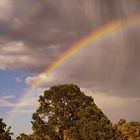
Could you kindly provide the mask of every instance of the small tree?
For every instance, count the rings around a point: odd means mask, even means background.
[[[120,119],[120,121],[113,126],[116,128],[117,132],[116,134],[118,134],[117,137],[118,135],[117,139],[120,140],[140,140],[140,122],[136,121],[134,121],[126,122],[125,119]]]
[[[10,133],[10,131],[11,127],[10,126],[7,130],[6,127],[7,125],[4,123],[2,117],[0,120],[0,140],[11,140],[11,137],[12,133]]]
[[[44,91],[44,95],[39,97],[39,102],[40,106],[39,107],[33,115],[32,119],[33,129],[40,137],[47,136],[44,140],[46,139],[57,140],[62,140],[72,138],[70,139],[91,140],[104,140],[108,139],[112,140],[113,139],[114,131],[112,127],[112,125],[108,119],[103,113],[96,105],[94,102],[93,98],[85,95],[84,93],[80,91],[80,88],[76,85],[71,84],[69,85],[63,84],[65,85],[60,85],[51,87],[49,90]]]

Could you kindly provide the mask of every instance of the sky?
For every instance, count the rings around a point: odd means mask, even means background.
[[[125,118],[128,120],[140,120],[139,105],[140,107],[140,62],[139,64],[140,56],[140,22],[134,24],[129,26],[125,26],[105,35],[97,40],[91,41],[84,47],[80,49],[62,63],[39,83],[31,93],[29,89],[38,78],[41,73],[48,68],[50,64],[60,56],[67,50],[73,46],[73,44],[84,38],[90,33],[95,31],[103,26],[108,24],[113,21],[125,21],[126,25],[128,18],[130,22],[136,15],[140,19],[140,0],[91,0],[58,0],[60,1],[52,0],[0,0],[0,115],[12,128],[15,138],[20,132],[31,133],[31,120],[32,114],[36,109],[38,105],[37,102],[38,96],[46,89],[56,84],[71,83],[77,84],[87,95],[93,96],[96,104],[108,117],[112,122],[116,122],[121,118]],[[11,111],[19,106],[21,107],[11,117]]]

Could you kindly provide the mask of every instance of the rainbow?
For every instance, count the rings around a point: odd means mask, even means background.
[[[61,55],[57,58],[51,63],[50,64],[42,73],[38,75],[36,79],[32,84],[32,85],[20,99],[14,108],[10,111],[8,115],[7,122],[10,122],[14,117],[19,110],[23,107],[22,104],[23,103],[26,101],[28,95],[33,93],[34,90],[40,85],[42,80],[46,78],[47,78],[47,76],[57,68],[72,55],[78,51],[78,50],[83,48],[87,46],[90,43],[95,41],[99,39],[101,39],[108,34],[110,34],[114,32],[119,29],[126,28],[132,25],[139,24],[140,22],[140,16],[135,16],[135,17],[123,20],[122,19],[114,21],[111,22],[105,25],[94,31],[82,38],[77,42],[72,45],[72,47],[71,47],[67,50]]]

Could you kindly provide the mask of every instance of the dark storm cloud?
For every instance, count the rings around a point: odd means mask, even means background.
[[[99,27],[113,20],[129,18],[140,13],[139,4],[140,6],[140,1],[138,0],[131,1],[131,0],[124,1],[113,0],[74,0],[70,1],[62,0],[58,1],[54,0],[14,0],[11,4],[11,1],[7,0],[7,8],[4,4],[6,10],[12,12],[4,16],[9,16],[9,20],[5,20],[2,18],[0,18],[0,38],[0,64],[1,69],[26,69],[36,71],[41,71],[45,68],[56,58],[72,45],[76,41],[80,38],[86,35],[87,33],[95,30]],[[83,85],[91,87],[91,86],[94,82],[96,86],[100,85],[104,85],[106,89],[106,87],[110,87],[114,88],[118,87],[119,88],[132,86],[134,89],[139,87],[139,62],[138,64],[139,56],[139,49],[138,44],[140,44],[139,39],[139,28],[137,28],[126,30],[121,33],[114,35],[114,38],[118,38],[117,41],[111,41],[111,39],[106,39],[105,43],[101,43],[99,47],[92,47],[86,52],[80,54],[77,59],[80,58],[80,59],[76,65],[69,69],[71,73],[70,79],[76,79],[79,81],[85,81]],[[86,74],[81,76],[81,71],[83,64],[86,69]],[[91,61],[87,64],[85,60],[90,58],[84,58],[84,56],[89,57],[90,53]],[[13,6],[9,7],[8,3]],[[89,68],[94,66],[94,69]],[[91,82],[94,79],[93,83]]]
[[[111,120],[116,121],[120,118],[126,118],[129,120],[139,120],[140,114],[139,116],[138,107],[140,103],[140,85],[139,87],[140,79],[140,62],[139,64],[140,56],[140,50],[139,46],[140,42],[139,38],[140,34],[140,26],[133,26],[123,29],[119,30],[109,35],[109,34],[102,38],[97,41],[93,42],[86,47],[82,49],[72,56],[55,71],[48,76],[46,78],[42,79],[41,86],[45,87],[49,87],[55,84],[70,83],[76,83],[81,87],[85,89],[86,93],[93,96],[97,104],[107,115]],[[27,77],[26,82],[31,85],[33,81],[39,78],[39,75],[34,77]]]
[[[54,84],[63,83],[70,83],[74,82],[80,85],[84,88],[88,88],[93,91],[99,91],[106,92],[109,94],[115,95],[123,97],[123,96],[130,97],[140,97],[139,93],[140,89],[139,82],[140,84],[140,65],[139,60],[140,54],[140,50],[139,46],[140,42],[139,38],[140,34],[140,27],[130,27],[132,28],[123,29],[112,34],[106,36],[100,40],[92,43],[88,46],[79,51],[74,55],[69,58],[56,72],[52,77],[48,77],[44,80],[43,84],[49,86]],[[31,81],[35,77],[28,79],[28,82]],[[129,37],[129,41],[127,40]]]
[[[94,30],[98,27],[110,21],[118,18],[122,18],[126,17],[131,16],[139,12],[139,0],[131,1],[123,1],[119,2],[116,0],[115,1],[109,0],[86,0],[88,1],[81,0],[77,0],[67,1],[63,0],[59,1],[49,0],[39,0],[41,1],[33,0],[14,0],[13,2],[12,19],[6,23],[1,23],[0,25],[3,32],[1,32],[1,36],[4,36],[7,40],[18,41],[22,41],[31,47],[41,47],[45,48],[53,44],[63,44],[62,50],[69,47],[69,44],[73,42],[90,31]]]
[[[42,71],[55,59],[67,49],[75,42],[79,40],[80,38],[113,20],[130,18],[140,14],[140,0],[85,0],[11,0],[0,0],[0,69],[20,69],[29,70],[33,72],[38,72]],[[88,47],[79,51],[69,59],[41,83],[46,86],[48,86],[59,83],[76,83],[80,85],[80,87],[84,88],[96,93],[103,93],[98,96],[100,102],[102,97],[106,102],[115,101],[107,106],[103,101],[101,104],[107,112],[111,114],[111,109],[109,106],[120,104],[123,106],[115,106],[113,110],[119,109],[118,114],[121,114],[120,109],[122,107],[122,112],[129,111],[125,115],[132,118],[131,113],[135,114],[134,118],[139,118],[139,114],[131,108],[135,108],[139,105],[140,91],[139,85],[140,81],[140,66],[139,62],[140,58],[140,38],[139,40],[140,32],[139,24],[116,32],[112,35],[107,36],[97,42],[90,43]],[[26,82],[30,84],[34,80],[39,76],[35,77],[27,77]],[[130,108],[129,102],[134,105]]]

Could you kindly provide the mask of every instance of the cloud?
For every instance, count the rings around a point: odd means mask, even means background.
[[[35,112],[35,108],[31,109],[22,109],[18,111],[18,115],[19,113],[24,114],[31,114]]]
[[[18,83],[22,82],[22,78],[21,77],[17,77],[15,78]]]
[[[140,69],[139,58],[140,54],[138,44],[140,44],[139,39],[140,32],[140,28],[136,26],[132,26],[134,27],[125,28],[111,34],[106,35],[105,37],[89,44],[84,48],[80,50],[74,54],[62,64],[54,71],[47,76],[46,77],[44,73],[40,75],[30,76],[26,78],[26,83],[30,85],[34,85],[34,83],[40,81],[39,87],[47,88],[51,86],[56,84],[69,83],[74,83],[79,85],[80,87],[85,89],[87,95],[89,91],[90,93],[95,99],[95,103],[108,115],[111,120],[116,121],[120,118],[126,118],[129,120],[138,120],[140,116],[137,111],[137,107],[140,103],[140,96],[139,92],[140,90],[139,85],[140,79],[139,75]]]
[[[1,0],[0,3],[0,21],[3,20],[5,21],[6,19],[6,21],[10,19],[7,18],[11,17],[11,14],[13,9],[13,5],[11,1],[12,0]]]
[[[38,84],[38,81],[41,86],[42,89],[43,84],[45,87],[47,82],[48,83],[52,82],[53,83],[56,79],[54,78],[56,78],[53,74],[47,75],[44,73],[41,74],[36,76],[30,76],[26,77],[25,81],[26,83],[27,84],[32,86],[36,85],[37,82]]]
[[[10,10],[11,15],[7,15],[10,20],[7,21],[3,20],[0,23],[1,31],[0,35],[1,39],[0,42],[0,46],[3,46],[0,51],[0,65],[0,69],[24,69],[34,71],[41,71],[47,67],[48,67],[50,63],[72,45],[76,41],[90,32],[95,30],[101,26],[113,20],[130,17],[136,14],[140,14],[139,5],[139,0],[123,2],[113,1],[107,1],[95,0],[93,1],[89,0],[85,1],[83,0],[77,1],[79,0],[69,2],[69,1],[62,0],[59,2],[52,0],[43,0],[39,1],[35,0],[15,0],[11,2],[10,0],[2,0],[0,4],[2,7],[7,7],[12,6],[11,11]],[[3,8],[1,13],[5,13],[5,8]],[[17,47],[9,47],[13,45]]]
[[[0,100],[0,107],[14,107],[15,104],[9,101],[4,100]]]
[[[126,118],[128,120],[139,120],[140,115],[138,111],[137,106],[139,106],[140,102],[140,98],[134,97],[128,98],[130,97],[125,97],[125,98],[116,96],[114,95],[109,95],[105,92],[99,92],[87,91],[87,89],[83,89],[83,92],[84,90],[86,94],[93,97],[95,102],[99,108],[101,108],[103,111],[109,118],[110,119],[114,122],[118,121],[121,118]]]
[[[137,108],[139,101],[132,100],[139,97],[140,97],[139,93],[140,89],[139,85],[140,81],[140,66],[139,62],[140,58],[140,50],[139,46],[140,42],[139,38],[140,32],[139,24],[132,27],[122,29],[114,32],[95,42],[91,42],[86,48],[80,50],[66,61],[58,68],[45,78],[41,76],[38,76],[38,74],[48,68],[49,64],[51,63],[66,50],[71,47],[74,42],[76,42],[83,37],[110,22],[119,19],[127,19],[140,14],[140,0],[129,0],[125,1],[111,0],[74,0],[70,1],[62,0],[58,1],[54,0],[13,0],[15,1],[7,0],[1,0],[0,5],[0,69],[16,70],[18,69],[32,72],[26,79],[26,83],[30,85],[34,84],[34,81],[41,80],[40,87],[49,87],[52,85],[62,83],[76,83],[81,87],[91,91],[99,93],[102,92],[106,94],[103,98],[107,99],[107,97],[112,96],[107,101],[114,100],[116,104],[122,103],[122,99],[129,98],[131,101],[133,108]],[[6,100],[1,100],[1,106],[18,106],[17,104]],[[35,102],[31,99],[33,101],[28,100],[23,102],[20,106],[25,106]],[[131,108],[128,104],[127,109]]]
[[[17,107],[17,106],[21,108],[28,107],[28,108],[31,107],[36,107],[37,106],[37,102],[36,98],[32,97],[33,98],[29,97],[31,98],[25,98],[27,99],[20,101],[22,102],[15,103],[15,107]]]
[[[32,85],[40,80],[40,85],[38,86],[48,87],[55,84],[64,83],[77,83],[81,87],[90,89],[98,91],[108,91],[108,94],[111,94],[124,97],[140,97],[139,90],[140,90],[139,85],[140,78],[139,75],[140,65],[138,60],[140,55],[138,46],[139,42],[140,28],[138,26],[120,30],[112,34],[109,34],[95,42],[91,42],[90,44],[73,55],[68,59],[53,72],[46,76],[45,73],[33,76],[26,77],[26,84]],[[129,35],[129,45],[127,39]],[[135,38],[132,37],[135,36]]]
[[[22,102],[14,102],[9,100],[15,98],[15,96],[11,95],[7,95],[5,96],[1,96],[0,99],[0,107],[7,107],[14,108],[12,107],[17,108],[15,107],[20,106],[22,110],[22,107],[24,109],[25,108],[29,109],[31,107],[37,107],[37,102],[36,98],[38,97],[32,96],[33,97],[29,97],[25,100],[22,100]]]
[[[90,93],[92,92],[87,91],[89,92],[86,91],[86,94],[92,96],[97,104],[102,108],[110,109],[115,108],[124,108],[128,106],[128,104],[132,104],[136,102],[140,102],[140,98],[133,97],[133,98],[126,97],[126,98],[116,96],[110,95],[106,94],[108,93],[102,92],[95,92],[97,91]]]
[[[9,100],[15,97],[12,95],[3,95],[5,96],[1,96],[0,99],[0,107],[13,107],[14,105],[14,103],[10,101]]]
[[[6,95],[4,96],[0,96],[0,99],[2,100],[5,99],[3,100],[7,99],[5,100],[10,99],[14,98],[14,96],[12,95]]]
[[[1,45],[0,46],[0,69],[18,69],[29,70],[33,70],[37,69],[36,71],[44,66],[45,67],[49,60],[49,58],[45,60],[42,59],[44,59],[44,55],[43,54],[41,55],[42,50],[39,48],[35,50],[33,50],[29,47],[27,47],[24,43],[20,41],[21,42],[6,42]]]

